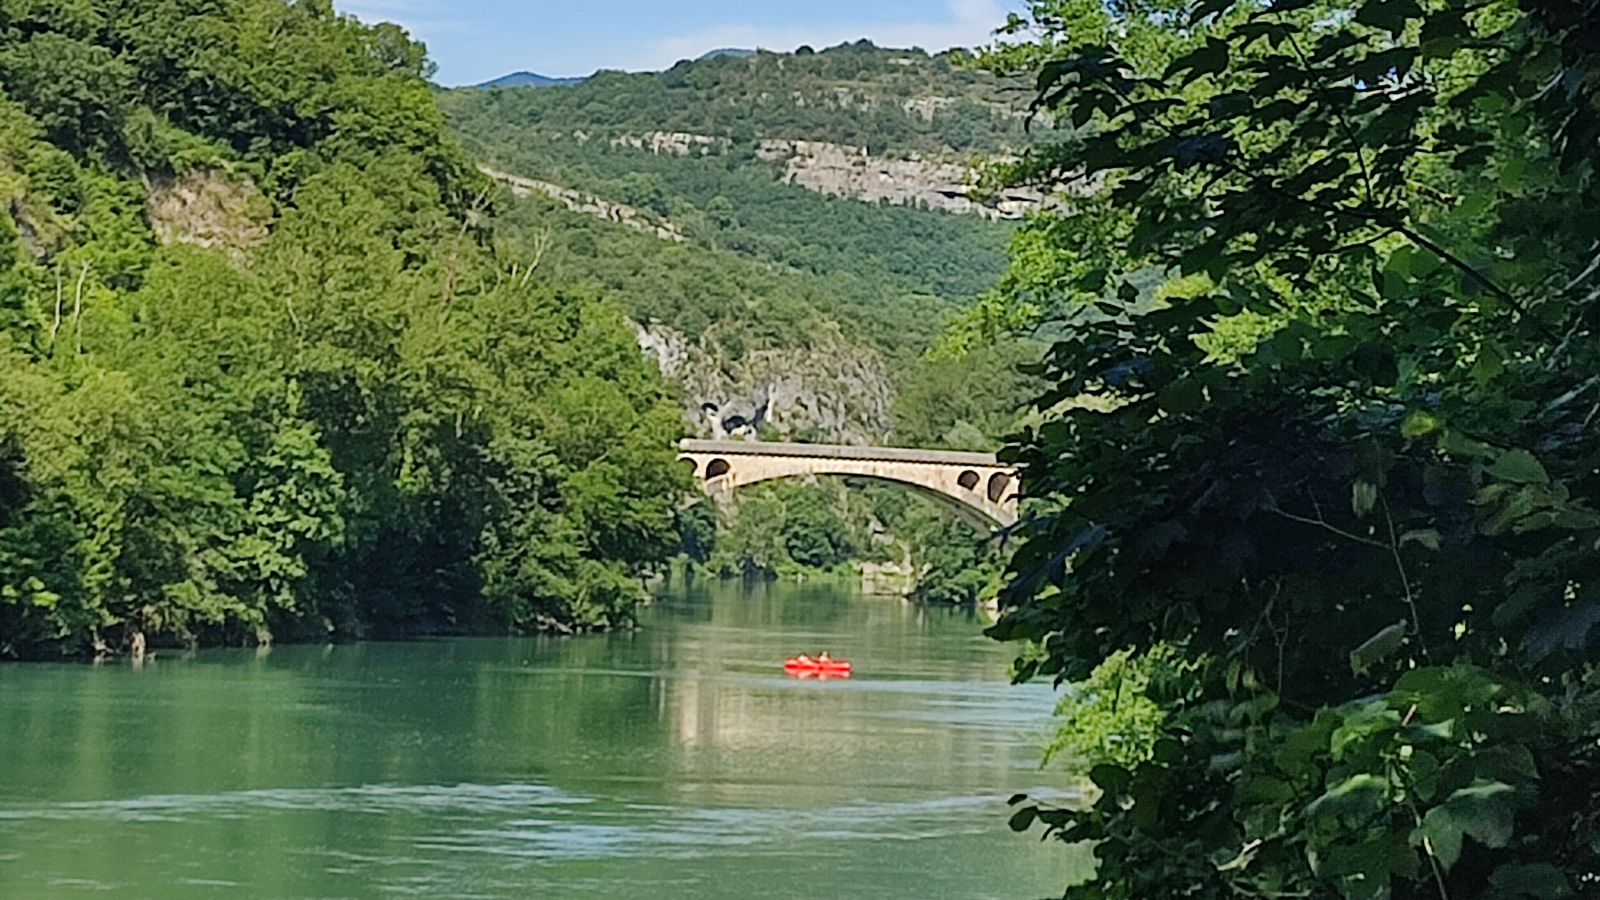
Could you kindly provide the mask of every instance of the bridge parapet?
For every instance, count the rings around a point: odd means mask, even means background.
[[[848,475],[875,478],[909,485],[952,503],[966,518],[987,525],[1010,526],[1017,521],[1016,469],[998,462],[992,454],[898,448],[766,442],[684,440],[680,445],[680,458],[692,462],[703,490],[713,496],[753,483],[777,478],[814,475]]]

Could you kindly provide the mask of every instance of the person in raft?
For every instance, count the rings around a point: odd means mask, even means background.
[[[827,651],[823,651],[818,657],[813,658],[803,653],[797,655],[793,660],[797,665],[804,666],[816,665],[825,666],[832,663],[832,659]]]

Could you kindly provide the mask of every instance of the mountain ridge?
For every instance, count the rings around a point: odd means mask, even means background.
[[[477,88],[512,88],[531,87],[536,88],[565,86],[580,84],[592,76],[551,77],[528,71],[517,71],[476,85]]]

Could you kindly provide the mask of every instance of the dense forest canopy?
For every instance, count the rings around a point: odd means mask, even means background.
[[[1061,809],[1016,798],[1015,828],[1094,844],[1099,870],[1069,898],[1266,897],[1510,900],[1591,896],[1600,890],[1600,443],[1596,436],[1600,248],[1600,8],[1566,0],[1474,3],[1391,0],[1113,4],[1034,0],[984,64],[1037,77],[1037,104],[1065,127],[1008,173],[1013,181],[1053,183],[1094,175],[1094,193],[1028,225],[1003,288],[968,326],[1060,328],[1039,372],[1056,386],[1036,401],[1048,418],[1008,448],[1036,505],[1012,564],[995,637],[1027,642],[1016,674],[1079,681],[1057,749],[1083,753],[1100,795],[1091,808]]]
[[[492,127],[519,127],[550,141],[596,140],[661,131],[730,138],[737,145],[765,139],[821,141],[864,147],[876,153],[1003,152],[1029,143],[1024,125],[1027,83],[974,70],[946,53],[881,48],[864,39],[815,52],[805,46],[793,53],[758,52],[681,61],[665,72],[634,73],[602,71],[580,83],[556,88],[466,89],[452,92],[446,106],[452,117],[488,117]]]
[[[584,627],[625,622],[641,593],[638,577],[677,547],[674,503],[688,485],[671,447],[683,425],[654,367],[640,355],[624,311],[597,289],[512,277],[517,249],[497,240],[487,184],[447,130],[428,83],[424,49],[393,25],[367,26],[336,14],[325,1],[0,3],[0,265],[0,655],[82,653],[166,641]]]

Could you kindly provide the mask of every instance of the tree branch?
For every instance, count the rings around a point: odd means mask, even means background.
[[[1284,511],[1275,504],[1270,511],[1289,520],[1322,528],[1334,534],[1357,543],[1389,551],[1390,546],[1382,542],[1350,533],[1338,528],[1323,520],[1300,516]]]

